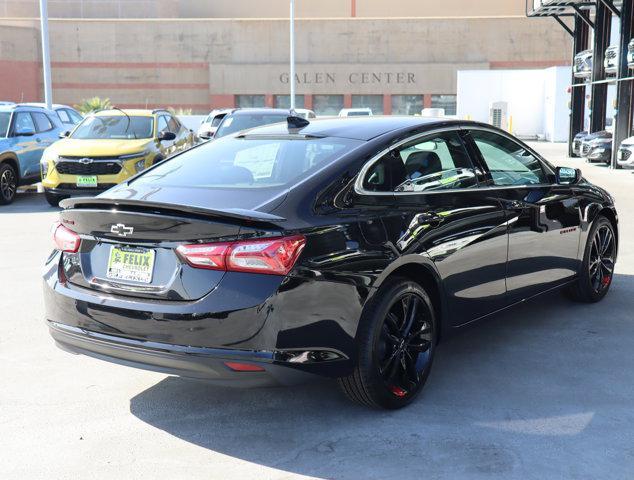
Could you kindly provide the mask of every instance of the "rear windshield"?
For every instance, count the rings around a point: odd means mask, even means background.
[[[11,113],[9,112],[0,112],[0,138],[3,138],[7,136],[10,121]]]
[[[178,155],[141,175],[134,181],[135,185],[147,183],[151,186],[205,187],[214,188],[239,188],[248,189],[289,187],[321,168],[331,163],[364,142],[357,140],[334,138],[307,139],[300,137],[292,137],[259,139],[255,137],[231,138],[213,141]]]
[[[232,115],[225,117],[223,122],[220,125],[216,133],[215,138],[219,138],[230,134],[260,126],[287,121],[288,114],[242,114],[238,115]]]
[[[153,118],[148,116],[126,116],[122,115],[108,116],[99,115],[86,118],[73,132],[71,137],[77,139],[134,139],[149,138],[153,137]]]

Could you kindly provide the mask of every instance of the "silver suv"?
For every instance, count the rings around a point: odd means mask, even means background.
[[[593,57],[593,50],[589,49],[581,52],[576,55],[574,59],[573,72],[575,77],[580,78],[588,78],[592,75]]]

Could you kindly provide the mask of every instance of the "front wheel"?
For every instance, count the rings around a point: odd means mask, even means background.
[[[570,296],[577,301],[589,303],[598,302],[607,294],[612,282],[617,250],[617,242],[613,224],[604,216],[599,216],[591,227],[584,252],[584,257],[578,279],[569,289]]]
[[[17,190],[18,178],[17,174],[13,166],[7,163],[2,163],[0,166],[0,205],[5,205],[13,202]]]
[[[340,386],[349,399],[357,403],[376,408],[396,409],[406,406],[417,396],[426,381],[432,366],[437,336],[436,320],[432,303],[426,291],[417,283],[401,278],[394,278],[381,287],[364,310],[357,337],[358,347],[358,356],[355,368],[351,375],[339,379]]]

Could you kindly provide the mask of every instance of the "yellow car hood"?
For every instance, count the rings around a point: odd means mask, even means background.
[[[50,147],[51,153],[63,156],[113,156],[131,154],[143,151],[148,145],[152,143],[152,139],[124,140],[114,140],[116,139],[98,140],[78,139],[66,138],[55,143]]]

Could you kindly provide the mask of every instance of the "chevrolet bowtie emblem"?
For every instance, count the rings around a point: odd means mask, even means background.
[[[132,234],[134,230],[133,227],[128,227],[124,224],[118,223],[120,224],[112,225],[110,231],[110,232],[119,236],[124,237]]]

